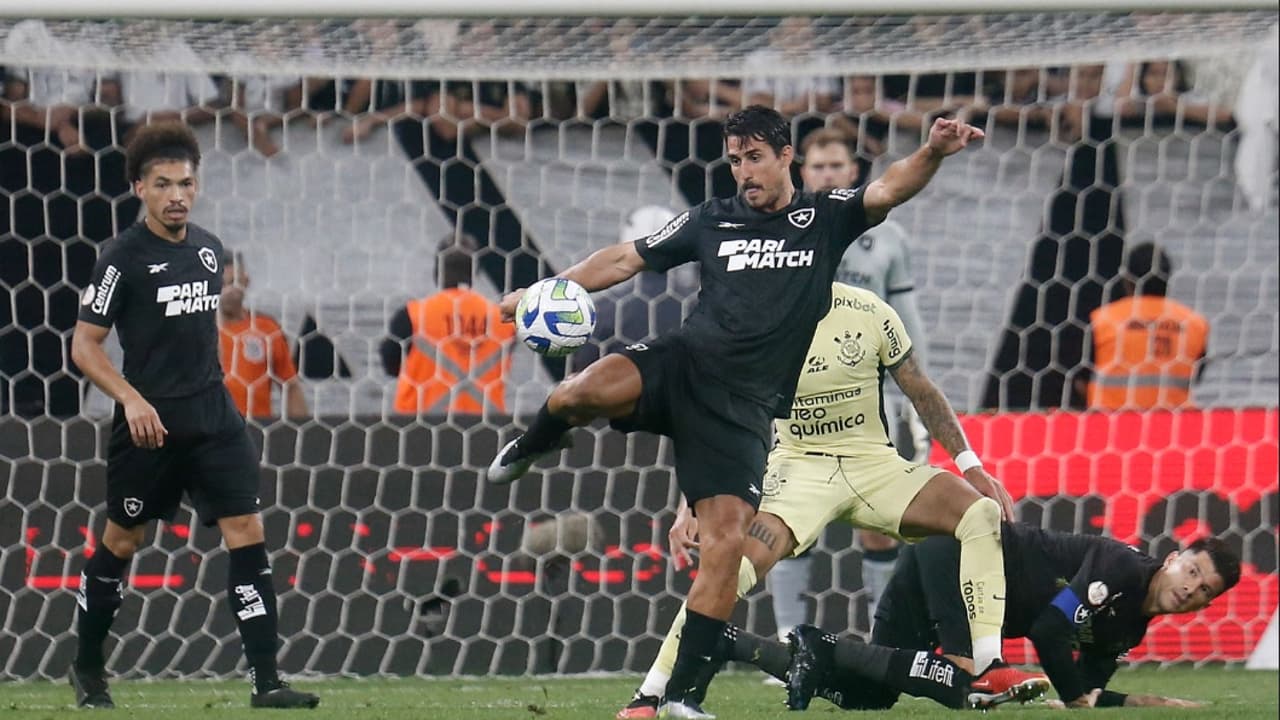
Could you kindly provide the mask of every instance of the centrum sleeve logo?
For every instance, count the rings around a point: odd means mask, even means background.
[[[90,297],[90,311],[100,315],[105,315],[121,277],[120,271],[113,265],[108,265],[105,270],[97,288],[96,297]]]
[[[858,194],[859,190],[843,188],[838,188],[830,191],[828,195],[830,199],[836,200],[844,202],[850,200]]]
[[[652,248],[667,240],[673,236],[687,223],[690,215],[689,211],[685,211],[671,220],[660,230],[646,239],[646,247]]]

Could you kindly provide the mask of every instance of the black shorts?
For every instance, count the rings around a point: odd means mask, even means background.
[[[632,345],[621,351],[637,365],[642,379],[642,391],[635,410],[630,416],[613,420],[611,425],[622,432],[643,431],[669,436],[674,441],[676,481],[691,506],[702,499],[718,495],[734,495],[758,509],[771,434],[772,408],[732,393],[694,368],[687,349],[677,338],[665,338],[649,343]]]
[[[946,653],[972,657],[972,644],[967,614],[959,589],[959,567],[960,543],[950,536],[930,536],[915,545],[903,545],[893,574],[878,606],[872,637],[873,643],[892,647],[914,649],[941,649]]]
[[[248,435],[244,421],[223,385],[219,384],[190,397],[151,400],[167,432],[162,448],[146,449],[134,445],[121,405],[116,406],[108,450],[107,473],[107,509],[110,520],[127,529],[155,519],[172,520],[185,490],[203,524],[210,527],[220,518],[257,513],[258,509],[259,479],[259,452]]]

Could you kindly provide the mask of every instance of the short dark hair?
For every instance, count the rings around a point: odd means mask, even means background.
[[[1241,561],[1238,555],[1230,549],[1226,542],[1216,537],[1209,537],[1197,540],[1185,548],[1185,552],[1194,553],[1204,552],[1208,555],[1214,566],[1215,571],[1222,577],[1224,583],[1222,592],[1229,590],[1239,582],[1241,575]]]
[[[1134,284],[1136,295],[1164,296],[1167,292],[1168,282],[1174,268],[1173,262],[1169,255],[1153,243],[1147,242],[1132,247],[1127,254],[1125,266],[1128,277]]]
[[[792,144],[790,124],[777,110],[760,105],[752,105],[730,115],[725,122],[723,136],[725,141],[734,136],[744,140],[756,140],[767,143],[778,155],[786,147]]]
[[[193,170],[199,167],[201,156],[198,142],[194,134],[188,126],[179,122],[164,122],[145,126],[138,129],[126,149],[126,175],[129,182],[139,181],[152,164],[159,161],[187,161],[191,163]]]
[[[851,161],[857,160],[852,138],[845,132],[832,126],[815,130],[807,135],[801,143],[801,156],[807,155],[812,149],[832,145],[841,145],[847,150]]]
[[[471,284],[473,274],[473,262],[471,254],[465,249],[460,247],[451,247],[440,252],[437,258],[437,262],[441,287],[446,288],[452,288],[462,284]]]

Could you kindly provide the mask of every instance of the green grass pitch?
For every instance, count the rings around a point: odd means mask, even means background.
[[[608,720],[640,681],[634,676],[556,678],[543,677],[452,680],[394,679],[297,680],[295,686],[321,694],[321,708],[286,713],[316,720],[407,720],[411,719],[474,720]],[[1119,672],[1111,685],[1117,690],[1192,698],[1210,703],[1198,710],[1142,709],[1098,710],[1107,717],[1144,718],[1218,718],[1272,720],[1278,716],[1278,673],[1211,666],[1165,668],[1146,667]],[[248,690],[246,682],[170,681],[116,681],[112,690],[118,709],[110,716],[134,719],[193,720],[246,717]],[[817,698],[806,715],[789,713],[782,705],[784,690],[761,684],[761,675],[735,672],[723,674],[713,685],[705,708],[724,720],[871,717],[863,713],[846,713]],[[64,682],[0,683],[0,716],[7,720],[33,720],[73,717],[72,691]],[[919,719],[955,717],[955,713],[923,700],[905,699],[893,710],[873,715]],[[1065,718],[1064,711],[1034,705],[1001,707],[994,712],[1012,718]],[[279,711],[259,711],[251,714],[279,715]]]

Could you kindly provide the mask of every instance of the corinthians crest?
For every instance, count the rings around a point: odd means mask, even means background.
[[[861,333],[852,334],[848,331],[844,331],[842,335],[833,339],[839,346],[837,358],[843,364],[850,367],[856,366],[865,356],[866,352],[860,343]]]

